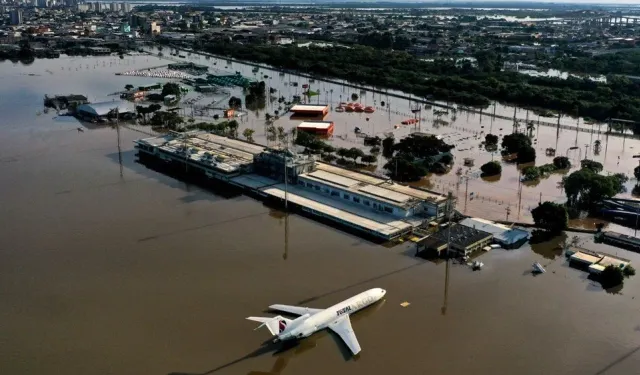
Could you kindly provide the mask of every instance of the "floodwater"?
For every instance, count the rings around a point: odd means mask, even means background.
[[[640,365],[639,277],[631,278],[617,294],[608,293],[586,278],[586,273],[566,267],[563,258],[544,244],[512,251],[495,250],[481,256],[486,269],[476,273],[461,265],[452,265],[446,303],[444,296],[445,267],[414,258],[411,245],[385,248],[295,214],[288,217],[288,248],[284,239],[285,218],[278,212],[246,196],[227,197],[165,176],[136,163],[132,141],[142,136],[137,131],[121,128],[119,154],[117,131],[105,126],[78,132],[75,120],[57,117],[52,113],[37,115],[46,93],[84,93],[94,98],[115,91],[135,79],[111,75],[119,59],[102,58],[64,59],[38,60],[30,66],[2,62],[0,117],[0,218],[0,374],[68,373],[163,374],[388,374],[392,373],[483,374],[635,374]],[[373,286],[388,290],[385,302],[355,316],[352,323],[364,351],[357,360],[346,360],[344,347],[331,334],[319,334],[282,353],[277,346],[260,346],[269,336],[243,317],[262,314],[267,305],[279,303],[325,307]],[[549,272],[534,278],[529,272],[532,262],[540,261]],[[638,265],[640,254],[608,248]],[[137,56],[124,69],[156,63]],[[101,69],[67,70],[79,62]],[[590,240],[586,236],[584,247],[597,248]]]
[[[268,87],[277,90],[272,101],[268,101],[265,109],[251,112],[241,122],[239,133],[245,128],[253,128],[255,142],[267,144],[264,114],[283,109],[276,99],[280,95],[289,99],[304,92],[303,84],[309,84],[310,90],[319,91],[320,95],[308,99],[310,103],[326,103],[331,105],[332,110],[326,119],[335,122],[334,135],[328,142],[337,147],[359,147],[367,149],[353,131],[358,126],[364,134],[384,136],[391,133],[398,139],[416,131],[442,135],[447,142],[456,145],[454,167],[445,176],[430,175],[417,184],[442,193],[453,191],[459,197],[457,209],[471,215],[478,215],[495,220],[515,220],[521,222],[533,222],[529,211],[541,201],[564,202],[566,198],[560,184],[562,177],[579,168],[579,161],[587,157],[602,163],[606,172],[627,174],[631,179],[637,163],[633,156],[640,153],[640,140],[616,135],[604,135],[608,125],[586,123],[583,118],[560,117],[560,125],[579,127],[580,131],[557,128],[558,118],[539,116],[532,111],[499,104],[490,105],[482,114],[460,110],[438,117],[429,109],[423,108],[419,116],[422,120],[418,127],[401,125],[401,121],[415,117],[411,110],[416,106],[415,102],[375,92],[372,86],[363,91],[343,85],[317,80],[313,82],[307,78],[263,68],[256,73],[253,66],[216,58],[207,59],[194,53],[185,59],[208,66],[214,71],[239,72],[246,76],[264,80]],[[546,156],[546,148],[557,149],[555,156],[565,155],[571,158],[574,166],[571,170],[555,173],[534,183],[519,184],[521,167],[514,163],[502,162],[503,172],[499,178],[484,179],[480,177],[480,166],[489,161],[502,159],[499,152],[490,153],[479,146],[487,132],[503,136],[513,132],[513,114],[521,121],[519,132],[526,132],[526,121],[534,121],[535,125],[532,134],[537,154],[536,165],[551,163],[554,156]],[[359,96],[356,101],[378,108],[374,114],[334,112],[340,102],[352,102],[351,96],[354,92]],[[274,124],[291,130],[300,123],[283,116]],[[376,171],[382,174],[385,161],[380,156]],[[464,167],[463,158],[474,158],[473,167]],[[511,118],[508,120],[486,116],[493,113]],[[594,153],[596,139],[601,141],[601,148]],[[447,125],[438,125],[434,119],[446,120]],[[615,230],[629,231],[623,227],[611,225]],[[394,90],[382,90],[389,93],[404,94]],[[236,89],[231,92],[237,96],[243,93]],[[462,178],[455,173],[463,167]],[[634,182],[627,187],[630,192]]]

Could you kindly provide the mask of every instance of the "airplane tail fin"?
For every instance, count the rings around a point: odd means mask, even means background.
[[[253,330],[257,330],[265,326],[266,326],[272,335],[277,335],[284,331],[291,321],[292,320],[284,318],[281,316],[274,317],[247,317],[246,319],[262,323],[262,324]]]

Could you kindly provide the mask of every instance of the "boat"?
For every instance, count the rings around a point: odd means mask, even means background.
[[[471,266],[474,271],[483,269],[484,264],[482,262],[475,260],[477,261],[472,262],[471,265]]]
[[[344,112],[345,110],[345,108],[341,106],[338,107],[334,110],[337,112]]]
[[[364,108],[364,112],[367,113],[372,113],[376,110],[371,106],[368,106]]]
[[[535,274],[539,274],[547,272],[546,271],[544,267],[540,264],[540,263],[536,262],[532,265],[533,270],[531,271]]]
[[[345,107],[345,111],[348,112],[352,112],[354,111],[354,107],[352,105],[348,105]]]
[[[79,127],[77,128],[78,132],[84,132],[84,129],[81,127]]]
[[[355,112],[361,113],[364,112],[364,108],[361,106],[355,106],[355,109],[354,107]]]

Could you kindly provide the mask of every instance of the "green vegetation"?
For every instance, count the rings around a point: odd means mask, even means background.
[[[184,119],[175,112],[156,111],[150,120],[150,124],[154,126],[159,126],[166,127],[173,130],[177,129],[178,125],[184,123]]]
[[[485,137],[485,147],[488,148],[493,148],[497,147],[499,141],[499,137],[493,134],[487,134]]]
[[[551,61],[549,67],[560,70],[588,74],[600,74],[607,75],[614,71],[617,74],[636,75],[640,75],[640,53],[636,50],[632,50],[609,54],[605,54],[594,56],[586,56],[582,57],[576,56],[566,56],[557,58]]]
[[[195,129],[207,131],[218,135],[232,137],[236,137],[239,124],[235,119],[230,121],[223,121],[215,124],[211,123],[202,122],[194,124],[190,124],[183,127],[186,130],[193,130]]]
[[[563,205],[547,201],[534,208],[531,212],[536,227],[547,231],[554,235],[558,234],[567,228],[568,224],[568,215],[566,207]]]
[[[209,40],[197,47],[212,53],[269,64],[279,68],[299,70],[318,75],[349,80],[353,82],[400,90],[420,96],[450,101],[466,105],[486,107],[494,100],[530,107],[536,107],[589,117],[598,121],[603,121],[611,117],[640,121],[640,83],[619,76],[609,77],[607,83],[596,82],[590,79],[572,77],[565,79],[550,77],[534,77],[515,72],[499,71],[501,65],[501,54],[486,50],[477,56],[479,68],[475,69],[469,64],[456,65],[455,60],[439,59],[432,62],[424,61],[401,51],[375,49],[370,47],[354,45],[349,48],[335,47],[305,47],[289,46],[275,47],[271,45]]]
[[[603,199],[609,198],[624,191],[624,184],[629,178],[623,174],[616,174],[609,176],[603,176],[594,171],[592,163],[587,163],[586,167],[574,172],[563,179],[564,190],[567,197],[567,204],[571,207],[579,209],[590,210],[596,209],[596,204]]]
[[[630,277],[635,275],[636,274],[636,270],[629,264],[623,269],[623,273],[625,277]]]
[[[621,285],[623,285],[625,276],[622,269],[613,265],[609,265],[601,272],[599,276],[599,280],[603,288],[607,289]]]
[[[388,159],[392,157],[393,155],[395,142],[395,138],[393,137],[386,137],[382,142],[382,147],[383,147],[382,151],[382,155],[386,158]]]
[[[173,95],[177,98],[181,98],[180,97],[182,93],[180,87],[177,83],[168,82],[163,85],[161,94],[163,98],[167,96],[168,95]]]
[[[369,155],[365,155],[361,157],[361,161],[364,163],[369,164],[373,164],[377,162],[377,158],[375,155],[371,155],[371,154]]]
[[[584,169],[588,169],[594,172],[595,173],[600,173],[603,169],[603,165],[600,163],[592,160],[586,159],[585,159],[581,161],[581,168]]]
[[[143,120],[143,124],[147,124],[147,115],[155,112],[161,109],[162,107],[161,105],[157,104],[151,104],[151,105],[144,107],[146,106],[135,106],[136,113],[140,116],[141,116]]]
[[[502,145],[503,150],[502,153],[506,155],[511,154],[517,154],[517,159],[518,163],[526,163],[535,161],[536,155],[535,149],[531,146],[532,144],[531,139],[525,134],[519,132],[503,136]]]
[[[255,134],[255,130],[248,128],[246,128],[243,132],[243,136],[245,137],[248,142],[254,142],[253,137],[254,132]]]
[[[481,166],[482,175],[485,176],[492,176],[501,174],[502,170],[502,167],[500,163],[496,161],[490,161]]]
[[[266,106],[266,93],[265,89],[266,87],[264,81],[259,82],[252,82],[246,89],[248,93],[245,98],[246,105],[247,109],[253,110],[262,109]]]
[[[567,157],[563,156],[558,156],[553,159],[553,165],[558,169],[568,169],[571,167],[571,163]]]
[[[242,101],[241,99],[234,96],[232,96],[229,100],[228,105],[229,103],[229,108],[241,108],[242,106]]]
[[[522,173],[523,182],[524,181],[533,181],[538,180],[541,176],[540,169],[534,166],[530,166],[523,168]]]
[[[445,161],[451,163],[450,151],[454,146],[448,144],[434,136],[425,136],[412,134],[402,139],[397,143],[392,146],[391,156],[384,167],[391,178],[402,181],[416,181],[425,176],[429,171],[433,173],[445,173],[447,169]],[[383,146],[389,147],[389,143],[388,138],[383,141]]]

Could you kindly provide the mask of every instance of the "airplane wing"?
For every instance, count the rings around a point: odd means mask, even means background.
[[[335,332],[345,343],[354,355],[358,354],[362,350],[359,343],[352,328],[348,315],[345,315],[334,322],[327,327]]]
[[[298,315],[300,316],[306,314],[313,315],[324,310],[318,309],[305,307],[286,305],[279,304],[276,304],[269,306],[270,309],[285,312],[291,314]]]

